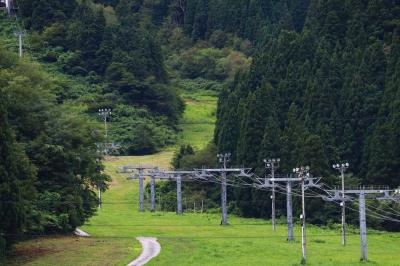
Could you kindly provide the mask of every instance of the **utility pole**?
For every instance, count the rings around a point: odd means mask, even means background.
[[[360,191],[359,196],[359,211],[360,231],[360,238],[361,246],[360,244],[361,250],[361,260],[363,261],[367,261],[368,259],[367,254],[367,250],[366,227],[366,220],[365,201],[365,195],[364,191]]]
[[[24,33],[21,31],[17,31],[19,32],[15,32],[14,35],[18,37],[19,49],[19,57],[22,58],[23,54],[23,39]]]
[[[334,163],[333,168],[339,171],[341,175],[342,187],[341,186],[342,190],[341,196],[342,198],[341,204],[342,210],[342,215],[341,219],[342,225],[342,245],[345,246],[346,244],[346,231],[345,212],[345,197],[344,178],[344,174],[348,167],[349,167],[349,163],[343,163],[341,164],[335,164]]]
[[[105,141],[104,150],[105,154],[108,154],[108,134],[107,123],[107,119],[111,114],[111,109],[99,109],[98,111],[100,116],[102,117],[104,122],[105,136]]]
[[[107,139],[108,136],[107,121],[108,116],[111,115],[111,109],[99,109],[98,112],[99,112],[99,116],[101,116],[103,118],[105,131],[105,138]]]
[[[271,174],[272,182],[272,194],[271,198],[272,202],[272,228],[275,232],[276,228],[276,219],[275,200],[275,185],[273,179],[274,181],[275,176],[275,172],[279,167],[280,160],[279,158],[277,159],[273,158],[275,159],[264,159],[263,161],[265,165],[265,169],[268,170],[270,170]]]
[[[305,180],[310,177],[309,176],[309,170],[310,170],[309,166],[304,166],[306,167],[302,167],[293,169],[293,171],[301,180],[302,203],[302,213],[300,217],[302,222],[302,263],[305,264],[307,260],[306,249],[306,224],[305,203]]]
[[[292,184],[289,180],[287,183],[286,181],[286,188],[287,208],[287,220],[288,232],[287,241],[292,242],[290,241],[294,241],[293,226],[293,221],[292,202]]]

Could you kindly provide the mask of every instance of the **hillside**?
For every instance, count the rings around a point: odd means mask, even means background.
[[[310,165],[312,175],[324,177],[324,182],[332,186],[338,184],[331,165],[338,162],[350,162],[346,185],[386,185],[394,188],[400,186],[399,165],[400,155],[399,92],[400,49],[399,42],[399,3],[394,1],[321,1],[310,1],[303,30],[297,31],[282,31],[261,48],[249,70],[236,78],[234,86],[222,92],[218,106],[215,142],[219,150],[232,152],[234,163],[254,168],[261,173],[264,169],[261,163],[263,158],[281,158],[280,170],[284,173],[291,173],[292,168],[301,165]],[[311,220],[316,223],[322,223],[328,219],[335,219],[334,211],[322,202],[313,202],[314,210]],[[264,211],[254,206],[238,203],[237,207],[248,216],[265,216]],[[250,189],[237,194],[236,200],[267,200]],[[386,228],[399,229],[398,225],[381,224]]]
[[[82,228],[93,236],[89,239],[79,239],[75,238],[54,242],[54,238],[27,241],[17,246],[15,254],[25,254],[10,261],[11,265],[17,263],[27,265],[52,265],[61,263],[65,265],[90,265],[94,263],[105,265],[109,262],[114,265],[125,265],[140,253],[140,245],[134,238],[138,236],[157,236],[162,248],[160,255],[152,260],[148,265],[246,265],[250,263],[256,265],[299,265],[301,255],[300,224],[295,224],[295,243],[286,242],[286,227],[284,223],[278,225],[277,231],[272,232],[270,221],[259,219],[246,219],[230,215],[230,226],[220,227],[220,213],[192,213],[191,206],[181,218],[173,212],[158,211],[154,213],[148,212],[138,213],[138,181],[127,181],[125,175],[114,173],[120,166],[131,163],[152,164],[161,168],[168,167],[171,153],[162,153],[157,155],[134,157],[114,157],[106,161],[106,172],[114,178],[110,188],[104,195],[104,204],[98,214],[87,222]],[[340,230],[311,226],[307,228],[308,236],[308,251],[309,265],[359,265],[359,234],[357,229],[350,228],[348,246],[344,247],[340,245]],[[369,265],[397,265],[397,255],[400,250],[398,243],[400,237],[399,233],[389,233],[370,230],[368,236]],[[43,250],[43,254],[37,257],[26,252],[30,250]],[[164,194],[157,190],[157,199]],[[83,249],[78,252],[75,245]]]
[[[300,262],[299,249],[301,204],[306,204],[309,253],[308,263],[318,265],[357,265],[358,259],[361,192],[338,192],[339,181],[337,169],[341,171],[343,189],[368,190],[369,186],[380,185],[366,200],[370,263],[386,265],[395,262],[400,228],[400,206],[398,202],[400,181],[400,4],[397,0],[63,0],[13,0],[13,13],[0,9],[0,221],[0,265],[6,256],[10,264],[54,265],[62,262],[67,265],[126,264],[140,252],[134,237],[144,235],[159,237],[163,252],[149,264],[160,265],[240,265],[249,264],[296,265]],[[243,167],[252,174],[228,175],[227,204],[231,225],[219,226],[222,175],[210,174],[220,170],[206,170],[212,182],[185,182],[183,191],[185,216],[175,217],[176,185],[174,181],[156,182],[158,213],[137,213],[137,184],[114,172],[121,164],[142,162],[163,168],[191,170],[197,168]],[[286,243],[285,226],[279,224],[277,232],[270,232],[270,217],[277,217],[284,223],[286,212],[286,187],[270,180],[275,176],[296,177],[319,182],[320,192],[306,189],[304,202],[298,196],[298,186],[293,189],[293,219],[296,225],[296,243]],[[340,247],[340,207],[328,203],[320,195],[334,192],[337,205],[341,195],[349,235],[348,247]],[[90,239],[80,239],[69,236],[79,226],[94,236]],[[258,183],[269,184],[268,179],[277,190],[262,191]],[[104,193],[104,207],[98,209],[98,190]],[[21,37],[23,55],[19,55],[17,34]],[[376,197],[384,192],[387,200]]]
[[[114,110],[109,117],[110,127],[107,141],[120,147],[113,153],[122,155],[137,154],[150,154],[180,143],[180,128],[176,124],[181,123],[185,103],[179,95],[186,94],[217,96],[223,87],[232,80],[238,70],[247,68],[250,63],[251,44],[247,41],[234,36],[219,35],[209,41],[195,40],[186,35],[181,26],[171,24],[172,11],[168,11],[166,6],[132,1],[72,1],[68,4],[63,1],[29,1],[19,0],[18,5],[18,12],[11,25],[15,30],[27,30],[24,42],[26,52],[36,60],[45,65],[47,70],[60,79],[68,80],[68,85],[64,84],[57,92],[59,101],[67,101],[83,105],[87,108],[86,113],[93,117],[97,117],[97,110],[106,108]],[[220,38],[225,38],[224,44],[220,42]],[[164,3],[172,8],[173,3]],[[209,142],[211,137],[207,139],[202,142]],[[12,36],[11,28],[8,33]]]

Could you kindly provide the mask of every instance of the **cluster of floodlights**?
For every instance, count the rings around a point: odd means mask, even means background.
[[[99,110],[99,115],[110,114],[111,114],[111,109],[99,109],[98,112]]]
[[[279,165],[280,159],[280,158],[275,159],[275,158],[273,159],[263,159],[263,161],[266,165],[267,168],[272,166],[273,164],[278,163]]]
[[[349,167],[349,163],[343,163],[341,164],[333,164],[333,168],[335,169],[348,168]]]
[[[304,166],[297,168],[293,168],[293,173],[300,173],[305,171],[309,171],[310,169],[310,167],[308,166]]]
[[[224,162],[224,160],[229,161],[230,156],[231,158],[231,153],[226,153],[224,154],[217,154],[217,158],[218,157],[220,162]]]

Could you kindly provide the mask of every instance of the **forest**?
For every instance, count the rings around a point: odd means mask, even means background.
[[[297,5],[292,1],[250,1],[247,9],[237,1],[225,10],[238,14],[243,11],[261,15],[252,17],[258,26],[267,24],[260,37],[246,33],[247,19],[233,21],[237,16],[223,17],[224,12],[214,15],[213,10],[214,1],[206,5],[208,9],[205,35],[219,25],[235,25],[234,29],[227,29],[250,39],[256,48],[250,69],[238,72],[233,81],[224,88],[219,97],[216,128],[213,141],[207,149],[196,154],[189,148],[183,147],[175,155],[174,165],[187,168],[218,164],[214,156],[219,152],[230,152],[233,156],[232,164],[251,167],[262,177],[265,171],[262,159],[267,158],[281,158],[280,175],[291,174],[293,167],[310,165],[312,175],[323,177],[325,183],[331,186],[338,185],[337,174],[331,165],[338,162],[350,162],[346,183],[350,186],[369,185],[383,185],[396,188],[400,185],[400,127],[399,53],[400,7],[398,1],[303,1]],[[270,195],[254,189],[232,188],[229,195],[231,212],[247,217],[270,217]],[[336,209],[320,200],[309,200],[310,212],[309,219],[312,223],[321,224],[338,221]],[[196,185],[191,188],[199,194],[206,192],[207,197],[213,199],[211,206],[218,207],[218,188],[208,189],[203,185]],[[371,225],[378,228],[395,229],[390,225],[370,220]],[[282,200],[279,216],[284,216],[285,207]],[[357,217],[351,217],[350,221],[357,225]],[[260,27],[253,27],[254,31],[259,33]],[[280,13],[279,19],[273,17]],[[274,10],[271,17],[269,10]]]
[[[182,91],[190,94],[200,90],[219,97],[215,135],[206,148],[199,150],[183,144],[175,153],[173,168],[180,169],[217,165],[216,154],[220,152],[232,152],[232,164],[250,166],[259,175],[264,175],[263,158],[281,158],[280,174],[289,174],[294,166],[309,165],[313,175],[323,177],[325,183],[333,186],[339,182],[331,164],[339,162],[350,162],[346,183],[350,185],[386,185],[394,188],[400,186],[400,3],[396,0],[173,0],[17,0],[17,23],[2,14],[0,57],[0,216],[0,254],[21,238],[43,234],[70,232],[95,213],[97,204],[96,189],[106,190],[110,179],[103,171],[102,154],[98,152],[98,143],[118,143],[117,155],[151,154],[180,143],[178,126],[185,108]],[[244,189],[229,188],[229,212],[246,217],[270,217],[270,195],[250,188]],[[338,210],[320,200],[309,199],[309,221],[316,224],[336,222]],[[10,48],[8,39],[16,29],[15,24],[26,30],[27,53],[32,57],[20,59]],[[208,198],[210,207],[218,208],[218,187],[192,184],[184,189]],[[97,113],[100,108],[112,108],[108,140],[104,137]],[[370,219],[369,223],[377,229],[400,230],[393,225]],[[171,198],[175,192],[173,182],[156,185]],[[278,216],[284,215],[284,205],[278,207]],[[356,223],[358,218],[349,216],[349,223]],[[174,210],[174,204],[163,208]]]
[[[218,150],[232,152],[236,164],[249,166],[263,173],[262,158],[281,158],[281,173],[290,174],[292,168],[302,165],[310,165],[312,175],[322,176],[327,184],[333,186],[339,183],[331,164],[344,161],[350,163],[349,176],[345,178],[349,185],[385,185],[397,188],[400,184],[400,92],[399,88],[400,54],[399,24],[400,7],[398,1],[310,1],[304,23],[299,29],[292,20],[292,31],[282,27],[280,32],[268,40],[255,56],[250,70],[238,74],[232,84],[221,93],[218,106],[216,131],[214,141]],[[263,209],[252,203],[267,198],[256,191],[239,190],[233,193],[240,213],[246,216],[264,216]],[[322,202],[314,204],[311,221],[315,223],[321,223],[333,217],[331,209]]]
[[[47,63],[80,83],[67,89],[60,89],[59,94],[60,101],[69,101],[78,102],[88,107],[88,114],[95,114],[99,108],[108,108],[114,110],[110,118],[110,142],[120,146],[116,154],[128,155],[137,154],[151,154],[178,142],[177,135],[179,130],[176,126],[183,113],[184,105],[180,92],[187,91],[205,90],[214,95],[218,94],[224,84],[233,79],[237,70],[246,68],[250,65],[251,43],[247,40],[218,31],[207,40],[196,42],[197,38],[185,34],[185,27],[179,23],[181,15],[177,14],[178,9],[177,1],[42,1],[18,0],[19,12],[23,19],[23,27],[33,32],[28,40],[31,48],[40,61]]]
[[[46,73],[42,71],[38,65],[27,62],[19,61],[17,55],[0,48],[0,159],[0,247],[2,252],[24,236],[70,232],[95,213],[98,200],[94,189],[98,188],[102,190],[106,190],[109,177],[102,173],[103,167],[101,160],[102,155],[98,153],[96,143],[102,140],[102,134],[89,122],[89,118],[84,115],[83,110],[68,104],[59,104],[53,91],[56,86]]]

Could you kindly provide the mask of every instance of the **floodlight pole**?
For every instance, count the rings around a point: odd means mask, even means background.
[[[279,158],[277,159],[273,158],[275,159],[264,159],[265,167],[268,171],[269,168],[271,172],[272,182],[272,193],[271,197],[272,203],[271,201],[272,207],[272,228],[275,232],[276,228],[276,219],[275,196],[275,184],[274,180],[275,176],[275,170],[279,168],[280,159]]]
[[[286,192],[287,202],[287,216],[288,236],[287,241],[294,241],[293,228],[293,220],[292,201],[292,184],[289,180],[286,184],[287,194]]]
[[[15,32],[14,35],[18,37],[18,45],[19,57],[22,58],[23,56],[23,39],[24,33],[21,31],[17,31],[19,32]]]
[[[302,256],[304,260],[305,262],[306,260],[306,229],[305,210],[305,202],[304,183],[304,179],[302,175],[301,187],[302,193]]]
[[[110,117],[111,113],[111,109],[99,109],[98,111],[100,116],[102,117],[104,122],[105,136],[105,143],[104,147],[105,151],[105,154],[108,154],[108,136],[107,119],[109,115]]]
[[[111,109],[99,109],[98,111],[100,116],[103,118],[105,131],[105,137],[107,140],[108,135],[107,124],[107,119],[110,114],[111,116]]]
[[[305,203],[305,181],[309,176],[309,171],[310,169],[307,165],[306,167],[302,167],[293,169],[293,172],[296,173],[301,180],[302,203],[302,213],[300,219],[301,217],[302,225],[302,263],[306,263],[307,259],[306,250],[306,224]]]
[[[342,212],[341,216],[342,228],[342,245],[345,246],[346,244],[346,231],[345,212],[345,197],[344,178],[344,174],[347,169],[349,166],[349,164],[347,163],[343,163],[341,164],[335,164],[334,163],[333,168],[339,171],[341,175],[342,189],[341,196],[342,200],[341,202]]]

